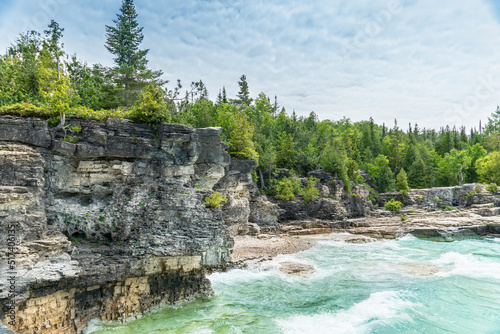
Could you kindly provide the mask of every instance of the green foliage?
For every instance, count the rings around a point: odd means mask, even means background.
[[[438,196],[434,196],[433,199],[434,202],[437,203],[441,200],[440,199]]]
[[[452,185],[463,185],[465,178],[465,174],[472,162],[471,157],[467,155],[467,150],[459,151],[453,148],[450,152],[445,154],[443,159],[438,163],[438,177],[441,186]]]
[[[250,159],[258,161],[258,154],[255,149],[255,145],[253,141],[254,127],[251,126],[250,121],[247,115],[233,106],[226,104],[217,105],[216,114],[217,124],[223,128],[222,134],[229,146],[229,154],[234,157],[240,159]]]
[[[45,107],[39,107],[29,103],[17,103],[12,105],[8,105],[0,107],[0,115],[7,115],[23,117],[38,117],[43,119],[47,119],[52,117],[56,117],[59,115],[49,108]]]
[[[490,192],[492,194],[496,194],[498,191],[498,187],[496,183],[490,183],[486,188],[486,190]]]
[[[395,190],[396,186],[394,178],[394,174],[389,166],[389,161],[385,155],[379,155],[375,160],[374,164],[368,163],[368,173],[370,177],[374,182],[377,186],[380,193],[390,192]]]
[[[170,122],[170,116],[165,99],[164,100],[165,93],[163,89],[154,83],[149,83],[139,95],[134,107],[132,109],[130,118],[135,121],[146,123],[153,123]]]
[[[76,136],[67,136],[64,138],[60,140],[70,143],[75,143],[79,141],[80,139],[80,137]]]
[[[305,204],[307,204],[319,198],[319,191],[320,190],[315,187],[317,182],[319,182],[318,178],[310,177],[308,181],[308,184],[302,189],[301,194],[303,198]]]
[[[328,141],[327,145],[321,154],[320,159],[322,168],[326,171],[336,173],[339,178],[343,181],[345,189],[348,191],[350,191],[352,187],[350,181],[347,168],[348,160],[347,154],[339,137]]]
[[[401,202],[396,200],[393,197],[392,199],[385,203],[384,207],[386,210],[395,212],[401,210],[402,204]]]
[[[275,198],[285,201],[295,200],[295,194],[301,193],[300,180],[292,177],[283,178],[276,183],[275,188],[276,193]]]
[[[476,165],[477,171],[481,182],[486,183],[493,183],[500,184],[500,152],[496,151],[490,153],[484,157],[477,160]]]
[[[111,74],[117,85],[116,95],[119,97],[120,104],[126,107],[130,107],[135,100],[137,95],[144,86],[152,82],[158,82],[157,79],[162,75],[161,71],[154,72],[147,68],[147,61],[146,56],[149,51],[148,49],[140,50],[139,46],[142,42],[144,37],[142,33],[143,28],[138,26],[137,17],[137,13],[134,5],[133,0],[123,0],[120,12],[114,22],[116,26],[106,26],[106,47],[109,52],[115,56],[114,61],[116,65]]]
[[[398,191],[405,196],[409,195],[408,194],[409,188],[408,184],[407,175],[404,169],[401,169],[400,173],[397,176],[397,183],[396,181],[397,189]]]
[[[404,222],[408,220],[409,219],[407,215],[403,215],[401,218],[401,221]]]
[[[147,123],[169,122],[189,125],[193,127],[223,127],[222,135],[229,148],[229,153],[236,159],[254,159],[259,163],[254,177],[262,191],[276,195],[276,183],[272,180],[273,168],[287,168],[305,176],[309,172],[320,168],[333,173],[344,183],[345,190],[350,192],[353,183],[365,183],[359,169],[365,170],[380,193],[399,190],[404,195],[408,188],[423,188],[480,182],[500,184],[499,121],[500,107],[491,115],[485,132],[453,128],[445,126],[438,131],[431,129],[421,129],[416,125],[406,130],[399,129],[396,121],[392,128],[377,125],[374,120],[355,122],[345,118],[336,121],[320,120],[313,111],[309,116],[300,116],[279,106],[277,96],[273,101],[262,91],[254,100],[250,94],[246,75],[241,76],[237,82],[238,92],[234,98],[228,97],[224,86],[215,101],[209,100],[207,88],[202,81],[192,83],[183,98],[181,82],[170,91],[159,78],[161,71],[150,71],[146,57],[149,51],[140,48],[143,38],[142,30],[137,21],[138,16],[132,0],[122,0],[122,5],[113,26],[106,27],[106,47],[114,56],[114,68],[109,68],[100,64],[88,64],[74,56],[68,57],[61,42],[63,29],[53,20],[43,33],[33,31],[22,34],[0,57],[0,115],[43,118],[52,126],[58,125],[63,114],[69,119],[89,119],[102,121],[112,117],[119,117]],[[77,128],[68,127],[71,135],[80,133]],[[371,200],[376,200],[377,193],[373,190],[369,192]]]
[[[68,127],[68,130],[72,132],[79,133],[83,130],[82,129],[81,125],[75,125],[77,126],[72,126]]]
[[[481,191],[481,187],[479,186],[478,185],[475,189],[476,194],[477,193],[480,193]]]
[[[216,208],[216,210],[228,202],[227,198],[223,196],[219,192],[215,191],[205,198],[204,205],[207,207]]]
[[[450,206],[446,206],[445,209],[447,211],[453,211],[456,209],[454,207]]]

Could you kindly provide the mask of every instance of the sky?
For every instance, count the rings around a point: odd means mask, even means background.
[[[264,91],[273,101],[276,94],[280,106],[306,117],[313,111],[322,119],[336,120],[347,117],[354,121],[366,120],[373,117],[377,123],[393,124],[396,117],[400,127],[405,128],[409,122],[420,127],[437,128],[446,125],[477,127],[480,119],[484,123],[500,102],[500,0],[285,0],[170,0],[166,1],[134,0],[145,37],[141,48],[150,49],[148,56],[150,68],[163,70],[171,89],[179,78],[186,89],[191,82],[201,80],[207,85],[211,99],[215,100],[220,89],[225,86],[229,97],[236,97],[240,75],[245,74],[253,97]],[[66,52],[86,61],[111,66],[113,57],[105,48],[105,25],[112,25],[122,0],[0,0],[0,52],[4,51],[20,33],[30,30],[43,31],[53,18],[65,29],[63,40]]]

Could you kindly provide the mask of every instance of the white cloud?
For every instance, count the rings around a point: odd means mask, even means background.
[[[368,119],[372,115],[377,122],[391,124],[396,116],[400,124],[417,123],[422,127],[438,127],[445,124],[475,126],[480,118],[485,120],[499,102],[500,85],[494,84],[484,88],[484,81],[500,82],[500,27],[490,4],[484,0],[455,1],[447,0],[436,2],[431,0],[409,1],[386,0],[370,1],[311,0],[306,2],[297,0],[209,1],[196,0],[172,1],[163,4],[150,0],[136,0],[140,24],[144,26],[144,47],[149,48],[150,67],[165,70],[167,78],[173,82],[179,77],[184,84],[201,79],[206,83],[213,99],[222,86],[226,86],[229,95],[236,95],[238,76],[246,73],[253,96],[263,91],[272,97],[278,95],[279,102],[290,112],[294,109],[301,116],[314,110],[321,118],[339,118],[346,116],[354,120]],[[53,0],[62,3],[54,13],[54,17],[66,30],[64,39],[67,51],[91,62],[99,62],[109,65],[112,58],[104,48],[104,24],[111,24],[120,5],[118,0],[85,1]],[[9,39],[26,29],[25,24],[44,11],[41,1],[30,0],[12,3],[0,15],[0,49],[6,48]]]

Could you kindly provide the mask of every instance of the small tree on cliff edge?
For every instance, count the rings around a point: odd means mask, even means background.
[[[408,194],[409,188],[408,184],[407,175],[403,168],[397,176],[397,188],[399,192],[405,196],[409,195]]]
[[[138,15],[134,5],[133,0],[123,0],[117,19],[112,21],[117,25],[114,27],[106,25],[106,47],[109,52],[115,56],[114,61],[116,66],[113,70],[114,78],[119,90],[120,99],[120,104],[128,108],[132,105],[141,89],[154,80],[161,85],[164,83],[158,80],[163,71],[153,71],[147,68],[148,60],[145,58],[150,49],[140,50],[139,47],[144,37],[142,33],[143,27],[139,27],[137,20]]]

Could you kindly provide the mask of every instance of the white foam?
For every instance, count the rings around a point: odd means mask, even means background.
[[[207,276],[209,280],[213,283],[225,284],[227,285],[238,284],[258,280],[262,280],[267,278],[273,275],[273,272],[264,270],[255,269],[251,270],[247,269],[246,270],[240,269],[235,269],[227,272],[217,272]]]
[[[440,276],[447,277],[451,275],[456,275],[480,278],[489,278],[500,279],[500,263],[492,262],[486,259],[480,259],[471,254],[463,254],[456,252],[447,252],[449,253],[442,254],[439,259],[432,262],[435,264],[440,265],[448,269],[436,274]]]
[[[99,320],[93,319],[95,320],[91,320],[87,326],[83,331],[83,334],[90,334],[102,329],[102,327],[101,327],[103,322]]]
[[[375,324],[397,319],[404,320],[410,320],[410,317],[403,310],[416,306],[417,304],[408,300],[408,296],[403,293],[395,291],[383,291],[371,294],[369,298],[353,306],[347,310],[343,310],[333,313],[327,313],[312,315],[298,315],[285,319],[279,319],[275,321],[282,329],[284,333],[289,334],[301,333],[302,334],[312,333],[317,334],[321,333],[352,334],[369,332],[371,327]]]

